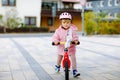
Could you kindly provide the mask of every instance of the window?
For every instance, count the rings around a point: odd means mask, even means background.
[[[88,8],[92,8],[91,4],[93,3],[91,2],[87,2],[86,7]]]
[[[42,9],[51,9],[54,4],[57,8],[57,3],[53,2],[42,2]]]
[[[86,6],[88,9],[89,7],[89,3],[87,1]]]
[[[115,0],[115,4],[116,6],[120,4],[120,0]]]
[[[112,0],[109,0],[108,2],[108,6],[112,6]]]
[[[90,9],[91,8],[93,7],[93,3],[91,1],[89,4]]]
[[[116,3],[119,4],[120,2],[119,0],[116,0]]]
[[[36,25],[36,17],[25,17],[25,24],[28,25]]]
[[[15,6],[16,4],[16,0],[2,0],[2,5],[5,6]]]
[[[73,9],[73,3],[63,2],[64,8],[66,9],[70,9],[68,8]]]
[[[108,13],[109,18],[110,17],[113,17],[113,14],[112,13]]]
[[[48,26],[52,26],[53,25],[53,21],[52,17],[49,17],[48,20]]]
[[[104,1],[101,1],[100,4],[101,7],[104,7]]]

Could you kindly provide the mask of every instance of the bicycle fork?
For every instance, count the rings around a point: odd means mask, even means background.
[[[64,52],[65,52],[63,57],[62,66],[64,69],[65,67],[65,63],[68,62],[68,69],[69,69],[71,65],[68,53],[68,49],[66,48],[65,47]]]

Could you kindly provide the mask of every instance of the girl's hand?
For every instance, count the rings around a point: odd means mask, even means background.
[[[59,45],[61,43],[57,42],[52,42],[52,45]]]
[[[56,46],[57,44],[58,46],[59,42],[54,42]]]
[[[81,43],[77,40],[73,41],[72,40],[72,44],[79,45]]]

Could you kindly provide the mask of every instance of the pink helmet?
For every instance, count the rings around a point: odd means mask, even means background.
[[[66,12],[64,12],[60,14],[59,19],[67,18],[71,20],[72,18],[71,14]]]

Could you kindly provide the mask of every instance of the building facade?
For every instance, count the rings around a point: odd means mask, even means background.
[[[6,17],[5,19],[6,15],[6,13],[9,11],[16,10],[18,14],[16,15],[23,20],[20,22],[27,25],[31,25],[39,27],[45,27],[49,28],[50,32],[52,30],[54,30],[59,27],[60,23],[59,16],[62,12],[67,12],[71,13],[72,17],[72,23],[76,25],[78,28],[80,32],[81,30],[81,7],[79,3],[79,0],[0,0],[0,16],[1,14],[4,18],[5,21]]]
[[[22,19],[21,23],[23,23],[27,25],[31,25],[35,26],[40,27],[40,25],[41,19],[40,21],[41,17],[41,13],[40,15],[41,11],[41,0],[0,0],[0,14],[3,16],[4,20],[6,16],[6,12],[13,10],[16,10],[17,14],[18,12],[17,16]]]
[[[77,26],[79,31],[83,30],[82,29],[82,22],[81,11],[82,13],[80,2],[79,0],[0,0],[0,15],[4,16],[4,18],[5,20],[6,12],[11,10],[14,9],[16,10],[18,14],[16,15],[22,19],[21,23],[23,23],[27,25],[33,25],[39,27],[44,27],[49,28],[50,31],[54,30],[59,27],[60,23],[59,16],[62,12],[67,12],[71,13],[72,17],[72,23],[76,25]],[[107,12],[108,17],[109,16],[116,17],[119,12],[120,14],[120,0],[87,0],[86,7],[85,5],[85,10],[93,10],[95,12]]]
[[[86,9],[93,10],[95,12],[106,12],[109,17],[113,17],[116,18],[118,13],[120,13],[120,0],[86,0],[88,1],[86,5]]]
[[[50,31],[54,31],[55,29],[59,27],[60,23],[59,16],[62,12],[69,12],[72,16],[72,23],[76,25],[77,26],[79,31],[81,31],[81,22],[82,24],[81,17],[81,8],[79,0],[43,0],[42,3],[41,18],[41,27],[45,27],[49,28]]]

